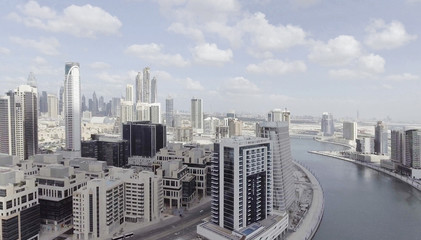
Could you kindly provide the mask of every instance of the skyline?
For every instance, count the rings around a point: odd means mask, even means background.
[[[73,61],[80,63],[82,94],[89,96],[94,92],[109,99],[124,96],[126,84],[135,85],[136,74],[148,65],[151,69],[151,78],[156,75],[159,89],[158,100],[163,105],[168,94],[174,98],[174,110],[189,110],[191,97],[203,98],[204,112],[227,111],[264,113],[273,108],[287,108],[295,115],[307,115],[320,116],[322,112],[331,112],[335,118],[346,117],[355,117],[358,110],[361,118],[384,118],[388,116],[397,121],[419,121],[421,114],[410,109],[418,100],[417,93],[420,89],[420,60],[415,57],[421,53],[421,47],[417,45],[421,32],[417,27],[417,14],[421,8],[421,1],[384,2],[378,0],[350,3],[316,0],[264,1],[260,4],[256,1],[241,2],[235,1],[178,1],[127,1],[119,5],[111,1],[94,2],[91,6],[87,1],[76,1],[72,4],[52,1],[17,1],[0,3],[0,23],[5,34],[0,37],[0,58],[4,63],[0,68],[1,95],[25,82],[29,72],[33,71],[37,79],[38,90],[56,94],[63,83],[63,63]]]

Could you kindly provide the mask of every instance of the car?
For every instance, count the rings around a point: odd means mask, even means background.
[[[204,210],[202,210],[204,209],[200,210],[200,213],[203,213]]]

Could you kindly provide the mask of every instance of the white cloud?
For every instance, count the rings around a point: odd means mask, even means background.
[[[126,49],[126,53],[136,56],[141,59],[146,61],[155,63],[159,65],[166,66],[171,66],[184,67],[189,65],[189,62],[183,58],[180,54],[176,54],[172,55],[170,54],[166,54],[162,52],[162,48],[160,45],[153,43],[149,44],[134,44],[130,46]]]
[[[248,96],[253,96],[257,95],[261,93],[261,89],[257,88],[259,87],[247,79],[243,77],[235,77],[227,80],[228,81],[224,81],[223,85],[221,88],[221,92],[225,94],[231,95]]]
[[[185,35],[195,40],[196,41],[200,42],[204,41],[204,36],[201,30],[191,27],[187,27],[182,23],[177,22],[172,24],[168,27],[168,30],[175,33]]]
[[[213,43],[212,44],[206,43],[194,47],[193,51],[193,55],[196,61],[199,62],[210,63],[214,63],[219,64],[228,62],[232,60],[233,54],[231,49],[227,49],[225,50],[219,49],[217,45]]]
[[[8,48],[0,47],[0,54],[9,54],[10,52],[10,50]]]
[[[56,76],[60,74],[63,71],[62,68],[59,68],[51,66],[45,58],[38,56],[33,59],[31,64],[29,68],[31,72],[35,73],[35,75],[43,76],[47,75],[52,76]]]
[[[185,78],[184,84],[187,90],[201,91],[205,89],[204,88],[199,81],[192,80],[191,78],[187,78],[186,80]]]
[[[90,68],[95,69],[105,69],[110,68],[110,64],[104,62],[98,61],[99,62],[94,62],[90,64],[89,65]]]
[[[277,26],[270,24],[266,18],[265,14],[259,12],[242,20],[239,25],[242,31],[249,34],[252,44],[262,50],[284,50],[297,45],[304,44],[306,41],[306,34],[304,30],[298,26],[288,25],[285,26],[281,24]]]
[[[29,47],[35,49],[44,54],[49,55],[57,55],[60,53],[57,49],[60,45],[59,41],[55,38],[51,37],[52,38],[45,38],[41,37],[39,40],[25,39],[18,37],[10,37],[11,41],[24,47]]]
[[[346,35],[341,35],[333,39],[330,39],[326,44],[321,42],[315,42],[308,57],[312,61],[323,65],[332,66],[337,66],[344,65],[349,63],[353,60],[360,56],[361,52],[361,46],[359,42],[352,36]]]
[[[361,68],[367,71],[375,73],[380,73],[384,72],[385,61],[382,57],[378,55],[371,54],[369,55],[363,56],[359,58],[359,61]]]
[[[372,79],[374,76],[371,74],[367,72],[351,69],[334,69],[328,71],[329,76],[336,79],[345,79],[349,80],[358,79]]]
[[[30,1],[22,6],[17,6],[20,14],[13,12],[8,15],[8,18],[15,21],[20,22],[27,26],[41,29],[52,32],[59,32],[73,35],[79,37],[87,37],[92,38],[98,35],[112,35],[117,34],[122,24],[118,18],[110,14],[101,8],[87,4],[82,6],[72,5],[64,9],[62,13],[57,13],[52,9],[46,6],[42,7],[35,1]]]
[[[247,66],[246,70],[251,73],[263,74],[274,75],[281,75],[289,73],[298,72],[305,72],[307,68],[305,63],[301,61],[285,62],[281,60],[275,59],[269,59],[257,64],[251,64]]]
[[[385,80],[397,81],[401,81],[414,80],[418,80],[421,78],[418,76],[413,74],[407,73],[402,73],[404,74],[399,74],[386,76]]]
[[[374,19],[366,29],[366,31],[368,34],[365,40],[365,44],[372,48],[377,50],[384,49],[390,49],[397,48],[404,45],[417,38],[417,36],[415,35],[408,34],[404,26],[401,22],[397,21],[393,21],[389,24],[387,24],[381,19]]]

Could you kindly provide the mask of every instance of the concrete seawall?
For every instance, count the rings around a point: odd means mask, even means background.
[[[321,222],[323,216],[324,210],[324,199],[323,190],[319,182],[315,176],[306,168],[299,163],[295,162],[293,163],[302,170],[306,175],[312,184],[313,194],[311,205],[308,212],[304,218],[301,224],[297,230],[287,237],[287,239],[292,240],[305,240],[312,239],[318,228]]]
[[[321,151],[307,151],[310,153],[328,157],[334,158],[345,161],[351,162],[355,164],[364,166],[383,173],[396,178],[410,185],[416,189],[420,191],[421,191],[421,183],[420,183],[413,179],[387,170],[375,165],[363,162],[357,161],[347,158],[336,155],[329,152]]]

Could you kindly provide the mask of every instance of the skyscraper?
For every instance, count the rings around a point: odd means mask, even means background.
[[[153,77],[152,81],[151,82],[151,103],[156,103],[157,101],[157,81],[156,77]]]
[[[193,130],[199,133],[203,133],[203,106],[202,99],[193,98],[192,100],[191,98],[191,123]]]
[[[402,130],[392,130],[391,133],[391,160],[398,163],[405,165],[405,159],[406,155],[405,150],[406,152],[406,147],[405,132]]]
[[[67,150],[80,152],[81,148],[81,94],[80,71],[80,67],[79,63],[73,62],[69,62],[65,64],[64,96],[64,109],[65,131],[65,146]]]
[[[135,101],[136,101],[135,103],[141,102],[142,100],[142,81],[143,81],[142,77],[142,73],[140,72],[138,72],[138,73],[135,80],[136,89],[135,94]]]
[[[155,123],[157,124],[161,123],[161,107],[160,103],[151,103],[149,107],[150,109],[150,119],[151,123]]]
[[[82,112],[86,111],[88,108],[87,108],[85,95],[82,95]]]
[[[388,132],[386,127],[383,123],[382,121],[378,121],[375,127],[374,152],[378,155],[387,155],[388,153]]]
[[[174,127],[174,102],[173,98],[169,97],[166,100],[166,125],[170,127]]]
[[[59,114],[61,115],[65,114],[63,113],[64,107],[64,88],[65,87],[61,86],[59,92]]]
[[[39,98],[39,105],[40,103],[39,109],[41,113],[47,113],[48,111],[48,96],[46,91],[42,91],[42,93],[40,97]]]
[[[130,156],[154,157],[158,151],[162,148],[166,146],[166,126],[159,124],[153,124],[149,122],[145,121],[146,122],[128,122],[127,124],[123,124],[122,139],[129,141],[130,147]]]
[[[147,67],[143,69],[143,75],[142,92],[142,102],[146,103],[150,103],[150,69],[151,68]]]
[[[91,111],[93,116],[97,116],[99,111],[99,107],[98,109],[99,106],[98,99],[96,95],[95,91],[94,91],[92,99],[92,111]]]
[[[332,114],[326,112],[324,113],[323,113],[321,121],[321,131],[323,135],[324,136],[333,136],[334,132],[334,125],[333,118]]]
[[[127,84],[126,87],[126,96],[125,100],[128,101],[133,102],[131,103],[135,103],[134,100],[134,89],[132,84]]]
[[[417,168],[417,169],[421,168],[421,151],[420,153],[421,147],[421,130],[417,129],[413,129],[411,130],[407,130],[405,133],[405,140],[406,140],[405,144],[406,148],[405,155],[405,165],[409,167]]]
[[[270,139],[247,137],[236,137],[238,138],[222,139],[220,143],[215,143],[214,150],[215,154],[212,163],[212,212],[211,221],[215,224],[229,230],[238,230],[260,220],[266,219],[267,215],[272,213],[273,209],[272,194],[273,179],[272,170],[272,145]]]
[[[51,119],[57,119],[58,117],[58,100],[56,95],[48,94],[48,117]]]
[[[355,122],[350,122],[344,121],[343,124],[343,138],[351,141],[355,141],[357,137],[357,123]]]
[[[12,145],[11,141],[12,137],[12,120],[11,109],[12,111],[11,105],[10,96],[1,96],[0,99],[0,153],[2,153],[12,155]]]
[[[272,155],[273,169],[273,205],[275,210],[281,211],[285,211],[290,207],[294,200],[293,168],[290,143],[288,122],[261,122],[256,125],[256,136],[258,137],[267,138],[273,141]]]

